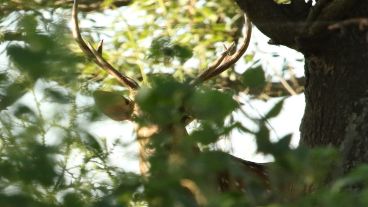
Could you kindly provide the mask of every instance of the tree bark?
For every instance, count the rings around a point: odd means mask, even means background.
[[[323,146],[333,146],[338,148],[341,152],[344,160],[343,167],[343,173],[354,167],[361,162],[368,163],[368,158],[368,118],[368,44],[367,37],[368,33],[366,29],[362,30],[356,25],[349,25],[315,42],[321,45],[317,52],[312,52],[309,54],[305,54],[305,73],[306,77],[305,94],[306,105],[305,112],[300,129],[301,133],[301,143],[310,147]]]
[[[345,173],[360,163],[368,163],[368,22],[368,2],[351,0],[330,1],[320,0],[315,6],[307,8],[307,15],[302,19],[296,19],[291,15],[285,15],[285,12],[279,12],[289,9],[275,3],[271,0],[237,0],[238,5],[248,14],[255,25],[263,32],[272,39],[276,39],[278,43],[297,49],[305,55],[305,74],[306,78],[305,91],[306,104],[305,113],[300,127],[301,135],[301,144],[309,147],[326,146],[333,146],[340,150],[343,158],[340,172]],[[269,4],[266,11],[260,11],[262,15],[253,9],[260,9],[262,4]],[[287,26],[282,26],[284,19],[288,19]],[[284,17],[275,20],[275,17],[284,15]],[[284,30],[273,29],[279,26]],[[294,4],[300,1],[294,0]],[[270,27],[266,25],[275,25]]]

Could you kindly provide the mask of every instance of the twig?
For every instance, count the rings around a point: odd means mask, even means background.
[[[101,54],[92,47],[92,45],[87,45],[81,35],[77,16],[78,14],[78,2],[79,1],[75,0],[74,1],[72,12],[72,34],[79,46],[85,54],[99,66],[117,79],[121,84],[130,88],[131,89],[135,90],[139,88],[139,84],[136,81],[129,77],[121,73],[102,57],[102,54]]]
[[[290,95],[294,96],[298,94],[291,86],[277,71],[273,66],[272,68],[274,71],[277,77],[279,78],[280,82],[285,89]]]

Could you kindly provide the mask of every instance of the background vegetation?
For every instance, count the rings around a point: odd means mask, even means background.
[[[71,13],[71,4],[64,2],[61,7],[56,4],[25,1],[2,1],[0,41],[3,50],[0,83],[0,206],[15,207],[63,206],[68,207],[93,206],[99,207],[136,206],[298,206],[368,206],[366,185],[368,168],[364,165],[342,178],[331,175],[329,169],[338,164],[339,156],[333,148],[308,150],[304,148],[289,149],[291,134],[281,138],[276,142],[270,142],[270,127],[268,120],[278,116],[286,96],[302,92],[301,80],[294,76],[286,60],[277,73],[290,88],[278,85],[270,75],[274,74],[257,57],[255,51],[250,51],[240,61],[241,66],[247,68],[242,74],[232,69],[196,88],[188,84],[209,64],[216,59],[223,50],[222,42],[238,44],[243,23],[242,13],[232,1],[207,1],[185,0],[173,1],[155,0],[135,1],[127,6],[117,8],[113,1],[106,0],[89,7],[87,2],[81,2],[81,9],[90,13],[81,13],[83,34],[94,46],[101,38],[105,40],[103,55],[118,69],[141,83],[142,87],[136,95],[118,84],[116,80],[100,69],[82,53],[73,39],[68,25]],[[179,135],[183,139],[175,140],[174,130],[162,130],[153,137],[151,146],[156,151],[150,159],[150,176],[145,177],[115,165],[111,155],[115,148],[124,149],[129,145],[122,137],[113,142],[107,137],[95,137],[88,127],[97,121],[108,118],[103,114],[106,104],[102,99],[114,101],[100,92],[107,91],[136,100],[142,113],[133,120],[140,127],[154,124],[162,128],[181,125],[184,108],[195,120],[190,135]],[[235,130],[255,136],[259,152],[272,155],[276,161],[268,166],[270,183],[268,191],[251,173],[245,171],[216,146],[219,141],[227,138]],[[276,96],[284,97],[263,117],[254,117],[242,108],[243,103],[236,97],[245,93],[249,98],[266,100]],[[244,192],[232,188],[226,192],[218,192],[217,173],[223,171],[247,181]],[[235,118],[237,114],[243,114],[255,127],[249,127]],[[192,185],[191,193],[181,185],[184,179]],[[197,147],[202,151],[193,153],[193,146]],[[351,191],[351,187],[358,187],[360,191]]]

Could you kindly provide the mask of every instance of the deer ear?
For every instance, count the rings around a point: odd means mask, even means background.
[[[134,109],[134,103],[130,100],[121,95],[121,93],[117,92],[108,91],[96,90],[93,95],[95,102],[97,106],[102,112],[104,114],[110,118],[117,121],[129,120],[130,119]]]

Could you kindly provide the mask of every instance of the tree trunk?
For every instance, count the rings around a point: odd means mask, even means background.
[[[344,174],[359,163],[368,163],[368,20],[363,18],[368,16],[368,2],[351,0],[331,1],[319,0],[315,6],[304,4],[304,0],[293,0],[291,5],[278,5],[271,0],[258,1],[254,0],[237,0],[238,4],[248,15],[257,27],[275,42],[301,51],[305,57],[305,70],[306,80],[305,89],[306,105],[304,117],[300,128],[301,134],[301,144],[309,147],[326,146],[333,146],[341,151],[343,162],[339,171]],[[295,4],[307,15],[296,18],[293,14]],[[280,31],[280,24],[284,25]]]
[[[310,147],[321,146],[333,146],[338,148],[342,153],[344,161],[344,172],[359,163],[364,162],[368,162],[368,52],[368,34],[366,29],[361,30],[355,23],[339,30],[335,30],[332,34],[313,43],[319,46],[319,51],[309,54],[305,54],[305,74],[307,79],[305,87],[305,93],[306,105],[304,117],[300,128],[301,134],[301,143]]]

